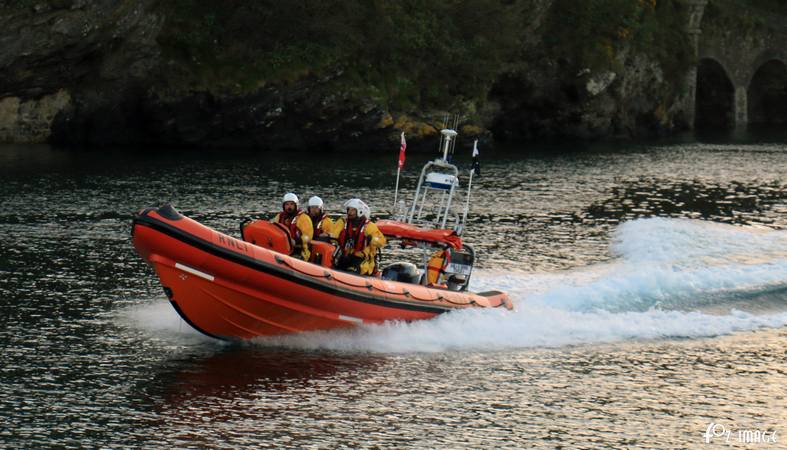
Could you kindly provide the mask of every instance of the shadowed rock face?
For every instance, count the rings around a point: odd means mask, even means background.
[[[490,93],[490,98],[500,104],[500,112],[494,119],[491,128],[497,140],[536,140],[563,137],[582,139],[627,138],[639,136],[657,136],[674,130],[687,128],[681,97],[675,94],[675,89],[664,78],[658,63],[644,55],[629,53],[621,56],[621,69],[617,72],[570,71],[575,76],[567,77],[563,71],[569,71],[568,67],[559,69],[560,63],[534,68],[530,71],[502,77]]]
[[[157,38],[167,20],[153,0],[114,0],[42,2],[30,7],[23,1],[0,7],[0,68],[4,81],[0,87],[0,142],[52,142],[59,145],[90,146],[151,144],[173,146],[250,146],[264,148],[292,148],[315,147],[329,150],[339,143],[344,147],[361,146],[387,139],[395,122],[382,105],[336,90],[334,82],[342,73],[305,77],[298,82],[264,88],[240,95],[212,92],[208,89],[192,90],[169,78],[177,62],[163,57]],[[429,126],[409,126],[407,131],[426,130],[429,134],[435,129]],[[407,117],[398,115],[399,126]]]
[[[366,68],[368,61],[356,61],[342,53],[331,64],[306,68],[274,81],[262,79],[242,89],[231,89],[201,72],[211,63],[179,47],[180,42],[199,42],[215,54],[234,51],[233,46],[251,48],[269,38],[266,33],[246,37],[260,19],[226,12],[242,3],[223,3],[222,23],[208,4],[195,12],[180,6],[196,4],[191,0],[161,2],[154,0],[13,0],[0,5],[0,142],[48,142],[68,146],[139,145],[186,146],[236,146],[261,148],[370,148],[394,144],[404,129],[412,146],[432,145],[446,110],[464,114],[463,133],[503,140],[522,140],[561,137],[591,139],[662,134],[686,127],[685,96],[678,73],[687,67],[665,67],[662,59],[632,44],[631,30],[612,28],[612,35],[601,35],[603,52],[606,64],[586,66],[568,51],[585,48],[573,38],[555,41],[555,31],[571,27],[561,22],[563,8],[573,9],[576,4],[563,0],[521,0],[501,3],[518,14],[499,35],[516,30],[515,37],[489,46],[512,46],[499,54],[493,77],[474,86],[481,91],[462,98],[463,85],[446,90],[458,101],[439,100],[428,90],[453,77],[477,80],[489,71],[468,75],[461,71],[445,73],[437,67],[425,72],[435,81],[431,87],[406,79],[411,70],[403,66],[389,79],[384,76],[395,64],[384,53],[371,55],[372,73],[383,74],[383,79],[365,80],[358,67]],[[225,60],[221,70],[254,75],[254,60]],[[173,28],[182,14],[194,27],[182,32],[196,35],[173,41]],[[337,36],[326,28],[342,22],[336,14],[315,31]],[[471,34],[465,37],[472,46],[488,37]],[[264,13],[275,5],[262,2],[254,10]],[[410,97],[404,104],[392,98],[405,92]],[[368,53],[372,43],[361,42],[359,51]],[[420,34],[405,43],[419,47]],[[469,70],[485,61],[462,66]],[[349,4],[364,9],[364,1]],[[585,17],[574,17],[581,26]],[[482,6],[488,0],[472,0]],[[673,23],[662,25],[678,29]],[[375,45],[387,42],[378,38]]]
[[[35,98],[64,89],[72,89],[87,82],[99,83],[144,79],[157,64],[158,48],[155,39],[162,23],[161,18],[147,12],[151,0],[99,0],[87,1],[42,2],[33,7],[4,7],[0,16],[0,67],[4,76],[4,82],[0,89],[0,97],[15,96],[24,99]]]
[[[140,86],[130,86],[113,102],[107,102],[107,91],[83,92],[82,96],[56,118],[53,125],[53,141],[58,144],[101,145],[138,144],[193,147],[198,146],[276,148],[304,148],[308,147],[330,150],[340,143],[344,147],[352,147],[387,139],[379,128],[385,113],[374,104],[359,104],[330,92],[331,87],[309,80],[286,89],[272,88],[263,89],[256,93],[242,96],[223,96],[203,91],[178,96],[166,97]],[[334,99],[329,109],[320,102],[329,95]]]
[[[152,2],[144,0],[116,0],[78,1],[40,2],[29,7],[25,1],[10,2],[0,8],[0,69],[4,81],[0,88],[4,114],[0,118],[0,140],[19,142],[41,142],[50,138],[53,127],[80,114],[95,117],[110,109],[120,99],[124,101],[135,86],[145,85],[158,63],[159,50],[155,38],[162,24],[161,18],[146,11]]]

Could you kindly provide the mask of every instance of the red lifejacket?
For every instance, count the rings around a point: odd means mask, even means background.
[[[364,232],[365,226],[369,221],[363,216],[356,226],[353,226],[352,221],[347,220],[345,227],[341,232],[339,236],[339,245],[342,250],[343,254],[348,255],[351,251],[354,253],[363,251],[365,244],[365,239]]]
[[[300,244],[301,233],[297,226],[297,217],[304,213],[302,210],[297,210],[295,214],[291,216],[287,216],[285,212],[283,211],[279,214],[279,218],[278,222],[284,225],[288,228],[291,238],[295,241],[296,245]]]

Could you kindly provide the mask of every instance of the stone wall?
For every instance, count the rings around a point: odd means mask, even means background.
[[[752,80],[756,72],[768,61],[775,60],[787,63],[787,20],[771,13],[750,8],[740,8],[737,3],[726,0],[709,0],[701,25],[701,33],[699,37],[697,53],[698,60],[711,60],[721,65],[734,89],[733,110],[729,112],[733,118],[735,126],[744,126],[749,122],[748,113],[748,98]]]

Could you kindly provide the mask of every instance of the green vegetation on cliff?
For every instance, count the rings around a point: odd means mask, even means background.
[[[619,52],[626,51],[652,56],[659,63],[669,81],[679,82],[691,64],[692,50],[687,44],[685,29],[687,22],[685,8],[680,0],[554,0],[543,36],[545,45],[551,53],[565,59],[576,70],[587,68],[593,71],[605,70],[620,71]]]
[[[396,110],[457,107],[457,103],[482,102],[500,75],[532,63],[523,42],[533,9],[546,2],[534,0],[500,0],[440,1],[422,0],[374,1],[306,0],[290,2],[228,0],[219,4],[194,0],[176,0],[159,6],[168,19],[158,40],[168,58],[174,61],[170,85],[236,94],[252,92],[264,86],[291,83],[307,77],[331,77],[341,73],[341,88]],[[684,8],[679,0],[554,0],[539,30],[548,58],[567,61],[569,70],[620,70],[619,52],[629,51],[647,54],[660,63],[667,79],[678,84],[690,64],[691,50],[686,44]]]
[[[780,0],[712,0],[706,5],[703,23],[711,23],[716,29],[728,32],[733,30],[742,36],[748,35],[764,28],[782,28],[784,24],[784,17],[787,13],[787,2]]]
[[[0,68],[4,72],[2,96],[18,104],[63,92],[71,99],[50,123],[53,139],[62,142],[165,142],[177,145],[261,145],[280,148],[300,148],[313,145],[397,139],[399,129],[417,130],[414,137],[429,138],[444,111],[462,112],[469,129],[511,140],[561,137],[598,138],[639,136],[673,131],[689,125],[687,71],[693,67],[694,42],[687,33],[689,0],[294,0],[290,2],[226,0],[218,3],[193,0],[11,0],[0,3],[0,38],[8,43],[0,53]],[[708,0],[700,43],[729,48],[736,39],[761,46],[783,27],[787,6],[782,0]],[[30,116],[21,105],[10,113],[9,124]]]
[[[180,69],[179,77],[189,85],[233,93],[250,92],[267,85],[293,82],[306,77],[332,76],[341,72],[346,88],[398,109],[419,106],[445,105],[458,95],[460,100],[482,97],[501,69],[513,59],[518,46],[520,6],[494,0],[447,1],[415,0],[392,1],[334,0],[306,0],[289,2],[228,0],[219,4],[192,0],[177,0],[162,6],[167,19],[159,41],[168,57],[172,58]]]

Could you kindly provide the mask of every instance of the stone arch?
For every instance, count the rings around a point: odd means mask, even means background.
[[[717,60],[713,58],[701,58],[697,68],[695,110],[695,127],[700,128],[729,129],[735,125],[735,88],[724,66]]]
[[[781,59],[774,58],[766,61],[759,65],[750,80],[747,93],[748,101],[748,118],[750,124],[763,125],[787,124],[787,64]]]

